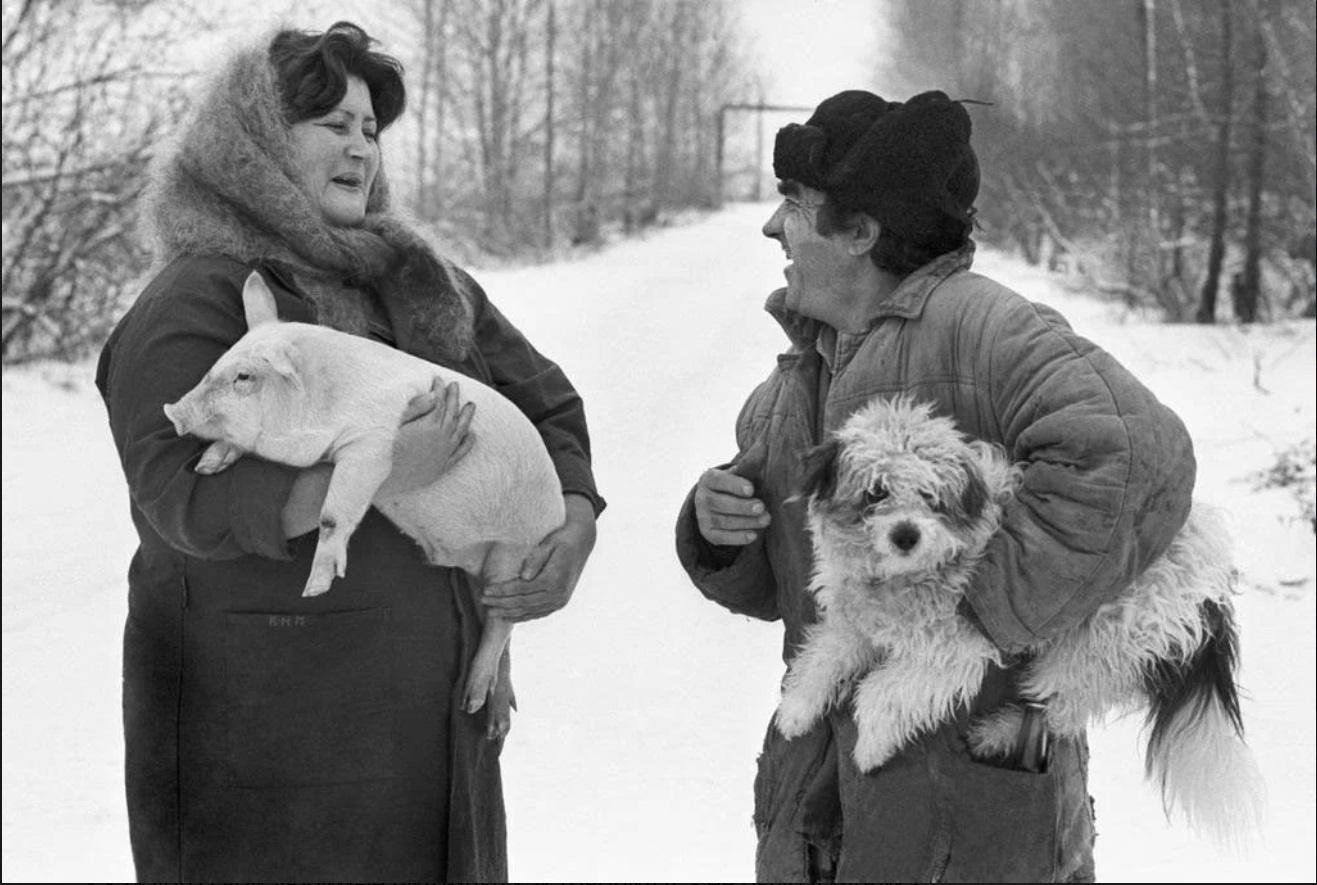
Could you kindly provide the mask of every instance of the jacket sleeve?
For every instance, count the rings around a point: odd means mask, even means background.
[[[105,345],[98,368],[97,383],[107,407],[112,434],[121,459],[131,501],[164,542],[180,552],[203,559],[228,559],[251,553],[283,560],[291,557],[280,516],[298,470],[248,455],[224,471],[211,477],[198,474],[193,469],[207,442],[178,436],[163,411],[163,404],[174,402],[196,385],[219,357],[247,330],[241,307],[241,279],[221,266],[207,264],[191,273],[178,273],[178,262],[156,278]]]
[[[699,530],[694,511],[694,486],[682,506],[676,525],[676,547],[679,560],[697,589],[707,598],[732,612],[768,621],[780,620],[776,591],[776,581],[765,549],[765,535],[761,533],[756,541],[743,547],[717,547],[705,540]]]
[[[777,596],[777,582],[767,551],[767,532],[760,532],[755,542],[742,546],[718,546],[709,543],[700,532],[694,506],[695,485],[686,497],[677,518],[675,536],[678,559],[693,583],[705,597],[735,613],[769,621],[781,619]],[[756,400],[765,388],[761,385],[745,403],[736,422],[739,452],[735,459],[717,468],[726,470],[734,467],[752,448],[762,428],[751,427]],[[750,476],[758,489],[761,480]]]
[[[489,300],[481,287],[465,272],[457,271],[472,297],[475,316],[475,343],[491,374],[493,387],[515,404],[537,427],[557,471],[564,493],[578,494],[590,500],[597,517],[607,504],[598,492],[592,468],[590,442],[583,401],[559,366],[538,352],[521,333]]]
[[[1108,353],[1074,333],[1055,310],[1019,299],[987,328],[990,404],[1010,456],[1024,467],[1022,488],[1004,509],[1003,522],[967,595],[987,634],[999,647],[1011,651],[1065,631],[1114,598],[1166,548],[1188,517],[1196,470],[1192,442],[1181,420]]]

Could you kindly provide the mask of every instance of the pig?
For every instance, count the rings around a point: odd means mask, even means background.
[[[199,473],[218,473],[246,453],[302,468],[327,460],[335,464],[321,513],[318,542],[303,596],[320,595],[346,572],[348,540],[371,504],[421,546],[430,564],[458,567],[485,584],[516,578],[528,552],[566,520],[562,489],[553,464],[535,427],[508,399],[479,381],[378,342],[317,325],[278,321],[274,295],[255,271],[245,281],[242,298],[249,331],[220,358],[196,387],[163,410],[178,433],[212,441],[195,468]],[[471,427],[475,442],[466,455],[429,486],[387,496],[377,492],[392,469],[392,448],[408,401],[429,390],[436,375],[445,383],[458,380],[462,397],[476,405]],[[513,700],[504,653],[510,641],[511,622],[489,614],[463,692],[463,709],[474,714],[490,701],[488,737],[495,740],[507,734]]]

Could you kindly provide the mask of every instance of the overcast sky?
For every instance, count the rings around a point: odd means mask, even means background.
[[[874,76],[878,29],[876,18],[877,0],[742,0],[745,20],[758,47],[766,72],[764,100],[771,103],[815,106],[824,98],[844,89],[865,88],[877,91]]]

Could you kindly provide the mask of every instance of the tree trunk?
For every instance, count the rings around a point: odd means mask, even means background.
[[[1248,169],[1248,205],[1246,221],[1244,266],[1236,285],[1232,287],[1235,313],[1241,323],[1249,324],[1257,320],[1260,291],[1261,225],[1261,208],[1267,144],[1268,93],[1266,72],[1267,52],[1261,18],[1265,13],[1265,6],[1259,3],[1257,10],[1255,58],[1256,62],[1253,116],[1253,136]]]
[[[1162,234],[1161,229],[1157,162],[1157,140],[1159,129],[1158,95],[1157,76],[1158,72],[1157,59],[1155,0],[1143,0],[1142,8],[1143,12],[1145,63],[1145,104],[1147,125],[1146,138],[1146,155],[1147,167],[1144,191],[1147,201],[1147,220],[1151,249],[1150,286],[1161,287],[1163,280],[1161,249]]]
[[[419,94],[417,102],[417,161],[415,211],[420,219],[429,219],[428,199],[429,189],[427,174],[429,170],[428,153],[428,113],[431,101],[431,92],[433,81],[432,69],[436,51],[434,5],[434,0],[422,0],[422,61]]]
[[[642,97],[639,76],[632,74],[630,81],[628,108],[628,133],[623,185],[624,201],[624,229],[629,233],[641,228],[642,214],[638,187],[640,159],[643,143]]]
[[[451,0],[439,0],[440,6],[436,30],[437,53],[433,73],[436,89],[435,121],[433,130],[434,148],[431,163],[431,186],[427,202],[434,217],[440,217],[445,209],[444,173],[444,135],[447,124],[447,99],[449,90],[446,85],[448,70],[448,25]]]
[[[554,203],[553,197],[554,181],[554,96],[555,82],[554,59],[556,35],[554,0],[548,0],[547,7],[546,36],[546,105],[545,128],[544,169],[544,200],[543,217],[544,239],[546,249],[552,249],[554,237],[553,217]]]
[[[595,85],[595,47],[598,12],[591,4],[582,4],[580,11],[582,23],[580,34],[581,54],[579,76],[578,115],[579,119],[576,184],[572,210],[573,216],[571,241],[573,245],[583,245],[597,242],[600,234],[598,211],[592,198],[593,158],[591,154],[594,141],[592,108]]]
[[[685,25],[686,5],[680,1],[673,6],[671,25],[667,48],[669,62],[666,81],[663,87],[660,139],[652,192],[653,202],[660,208],[671,202],[675,188],[676,153],[677,147],[677,114],[681,95],[682,75],[686,61],[685,45],[687,37]]]
[[[1196,317],[1197,323],[1210,324],[1215,322],[1217,300],[1225,251],[1230,171],[1230,146],[1233,115],[1234,71],[1232,56],[1233,29],[1231,5],[1232,0],[1220,0],[1222,40],[1220,57],[1222,66],[1221,107],[1218,130],[1216,161],[1216,177],[1213,195],[1213,217],[1206,278],[1202,288]]]

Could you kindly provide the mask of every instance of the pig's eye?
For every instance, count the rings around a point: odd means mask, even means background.
[[[233,388],[235,392],[240,395],[245,395],[253,392],[255,385],[255,378],[251,373],[243,372],[239,372],[235,374],[233,382]]]

